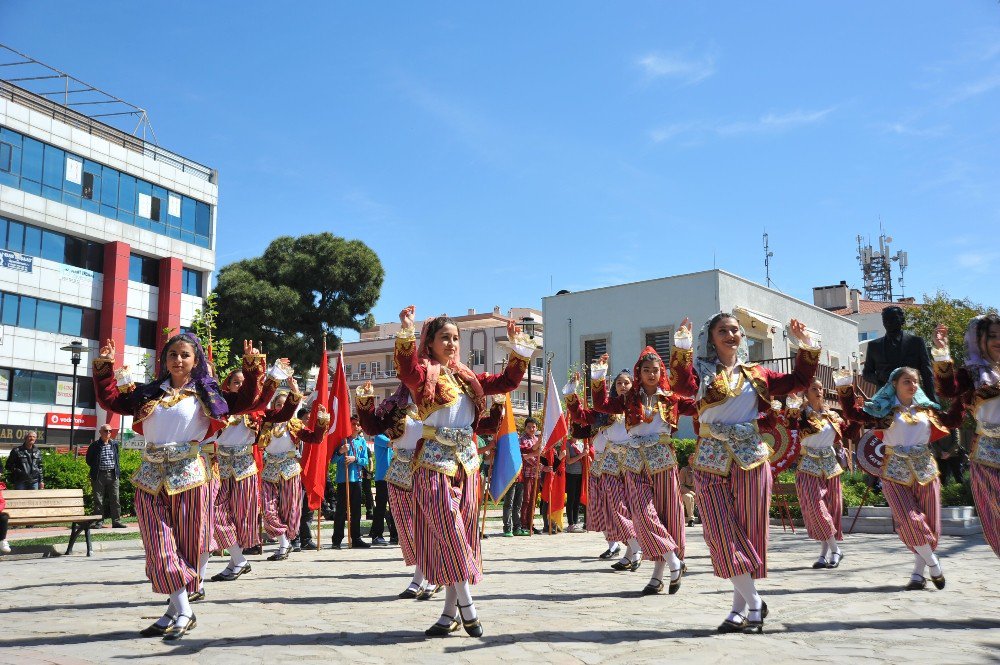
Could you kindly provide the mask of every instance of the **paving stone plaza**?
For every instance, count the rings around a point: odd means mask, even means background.
[[[396,600],[409,578],[396,548],[303,552],[277,564],[252,556],[253,571],[236,582],[206,584],[208,599],[195,605],[199,626],[178,643],[140,639],[136,633],[161,614],[163,602],[148,589],[138,540],[98,544],[93,556],[0,561],[5,593],[0,594],[0,663],[242,663],[331,662],[373,663],[500,662],[570,663],[701,662],[710,663],[865,662],[985,663],[1000,661],[1000,564],[980,536],[944,537],[939,549],[948,582],[945,591],[902,592],[913,559],[893,534],[859,534],[846,537],[845,558],[839,570],[811,570],[818,549],[802,534],[772,529],[769,578],[759,585],[771,611],[763,635],[717,635],[714,630],[730,605],[731,585],[713,576],[699,526],[689,528],[689,573],[678,595],[639,596],[650,572],[648,562],[636,573],[616,573],[595,557],[605,548],[599,535],[589,533],[509,539],[492,537],[484,542],[485,578],[474,594],[486,632],[482,639],[470,638],[461,631],[445,639],[426,639],[422,631],[438,617],[443,601]],[[223,568],[223,559],[212,559],[210,571]]]

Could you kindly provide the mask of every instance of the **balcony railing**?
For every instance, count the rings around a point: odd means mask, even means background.
[[[349,380],[354,381],[383,380],[396,378],[397,375],[395,370],[390,370],[377,372],[355,373],[350,374]]]

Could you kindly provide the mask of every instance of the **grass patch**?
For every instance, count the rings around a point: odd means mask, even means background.
[[[68,544],[69,538],[69,534],[66,535],[14,540],[10,542],[13,547],[27,546]],[[137,540],[141,537],[139,532],[103,533],[98,533],[92,532],[91,538],[91,542]],[[77,539],[76,544],[85,544],[85,539],[82,534]]]

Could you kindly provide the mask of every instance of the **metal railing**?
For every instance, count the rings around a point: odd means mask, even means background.
[[[836,406],[838,402],[837,393],[833,378],[833,372],[838,369],[821,363],[817,366],[816,377],[823,383],[825,398],[831,406]],[[794,371],[795,365],[795,356],[756,361],[759,365],[780,373],[790,373]],[[875,385],[862,378],[860,374],[855,374],[855,385],[859,391],[869,398],[878,390]]]

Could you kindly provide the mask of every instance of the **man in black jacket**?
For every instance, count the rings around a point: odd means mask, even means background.
[[[900,367],[912,367],[920,373],[921,387],[930,399],[935,400],[932,366],[930,356],[923,338],[904,331],[905,313],[901,307],[893,305],[885,308],[882,312],[882,320],[887,334],[868,343],[863,373],[863,378],[880,388],[887,382],[892,371]]]
[[[8,482],[12,485],[11,489],[18,490],[31,490],[44,489],[42,454],[35,445],[37,438],[36,432],[30,430],[25,436],[22,446],[13,449],[7,459],[6,464],[6,471]]]
[[[102,522],[98,525],[104,527],[103,518],[111,517],[113,528],[128,528],[120,520],[121,511],[119,497],[120,459],[119,444],[112,437],[112,428],[106,424],[99,429],[99,438],[89,446],[85,459],[90,469],[90,476],[93,492],[94,512],[102,514]]]

